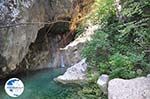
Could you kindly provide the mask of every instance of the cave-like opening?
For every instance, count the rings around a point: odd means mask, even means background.
[[[74,39],[75,35],[75,34],[71,33],[69,28],[70,24],[66,22],[57,22],[57,23],[49,25],[45,25],[44,27],[40,29],[37,35],[35,42],[31,43],[30,47],[29,45],[29,50],[27,54],[21,63],[20,62],[21,67],[23,66],[27,69],[33,70],[35,69],[39,69],[51,67],[56,67],[60,65],[59,52],[59,48],[64,47],[70,42]]]

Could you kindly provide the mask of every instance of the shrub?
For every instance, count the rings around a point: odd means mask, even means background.
[[[97,31],[93,37],[93,40],[92,41],[87,43],[87,45],[83,51],[83,56],[88,58],[86,59],[91,63],[93,63],[90,65],[94,66],[92,65],[97,66],[98,64],[98,62],[107,60],[109,51],[110,48],[111,50],[109,43],[108,39],[107,41],[108,34],[104,33],[106,32],[101,31]]]
[[[112,78],[118,77],[123,78],[134,78],[134,77],[143,75],[147,73],[150,73],[150,51],[149,53],[150,47],[150,27],[149,29],[150,23],[150,17],[148,13],[149,8],[148,7],[150,4],[149,0],[137,0],[123,1],[121,14],[123,15],[123,20],[120,21],[115,15],[113,4],[113,0],[96,0],[97,4],[98,2],[98,7],[96,11],[95,16],[93,15],[91,19],[96,20],[97,20],[96,24],[97,23],[101,24],[102,27],[98,30],[95,33],[92,40],[86,44],[86,46],[83,50],[83,56],[86,57],[90,65],[90,72],[94,71],[98,71],[99,73],[100,74],[105,73],[109,74]],[[144,71],[140,74],[137,73],[138,68]]]
[[[116,53],[110,57],[109,65],[110,64],[111,65],[110,68],[110,73],[112,78],[118,77],[125,78],[130,78],[135,77],[135,71],[133,70],[134,66],[134,65],[131,59],[129,59],[131,58],[124,55],[117,53]]]
[[[96,23],[100,21],[107,22],[107,20],[111,18],[112,14],[114,15],[115,14],[115,10],[113,5],[114,1],[115,0],[95,0],[94,8],[95,10],[93,14],[90,18],[92,20]]]

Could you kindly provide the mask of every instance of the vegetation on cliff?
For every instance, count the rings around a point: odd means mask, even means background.
[[[134,78],[138,76],[142,76],[147,74],[150,73],[150,27],[150,7],[149,9],[150,4],[149,0],[128,0],[130,1],[122,0],[95,0],[94,11],[89,18],[89,20],[92,20],[93,24],[99,24],[100,26],[93,36],[93,38],[91,41],[87,42],[86,47],[82,50],[83,57],[86,57],[90,67],[89,66],[88,74],[90,79],[91,77],[91,82],[96,82],[93,84],[89,85],[90,89],[87,89],[87,87],[85,87],[88,91],[92,90],[92,86],[96,83],[97,77],[102,74],[109,74],[111,79],[116,78],[122,78],[126,79],[130,78]],[[100,89],[95,87],[94,93],[95,97],[102,97],[99,99],[105,99],[106,97],[99,92],[99,90]],[[79,26],[79,34],[81,30],[82,32],[82,27],[80,28]],[[84,89],[80,92],[84,93]],[[96,94],[98,91],[99,93],[100,94]]]
[[[95,33],[93,37],[92,41],[88,42],[87,45],[83,51],[83,55],[87,58],[90,65],[90,70],[96,70],[101,74],[105,73],[110,75],[112,79],[113,78],[117,77],[126,78],[132,78],[146,74],[150,72],[150,40],[150,27],[149,29],[150,23],[150,15],[149,8],[150,2],[147,1],[149,0],[141,0],[143,1],[137,0],[123,1],[123,0],[120,2],[122,7],[120,12],[119,19],[116,15],[117,11],[115,7],[114,8],[115,1],[113,0],[96,0],[97,8],[96,13],[92,16],[91,20],[93,20],[101,26]]]

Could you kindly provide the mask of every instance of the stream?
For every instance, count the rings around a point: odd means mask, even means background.
[[[59,83],[56,83],[53,79],[61,74],[63,74],[65,72],[65,68],[58,68],[56,69],[46,69],[32,72],[28,72],[22,73],[12,76],[13,77],[21,79],[23,82],[25,87],[24,91],[22,95],[16,98],[12,98],[8,96],[5,92],[4,87],[5,83],[4,79],[3,82],[1,79],[0,84],[0,99],[79,99],[78,96],[73,96],[73,94],[75,94],[80,90],[80,86],[76,85],[63,85]],[[10,78],[12,77],[9,77],[6,81]]]

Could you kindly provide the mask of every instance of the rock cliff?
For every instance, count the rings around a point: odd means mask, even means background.
[[[36,62],[38,60],[45,60],[44,63],[52,58],[53,58],[57,55],[53,53],[55,53],[59,45],[60,44],[56,44],[62,39],[62,34],[60,33],[68,32],[70,28],[70,24],[69,22],[73,20],[71,19],[77,17],[72,13],[78,13],[77,9],[77,5],[81,4],[79,7],[83,6],[82,3],[85,0],[0,0],[0,74],[1,78],[4,75],[8,74],[13,71],[18,71],[18,69],[23,68],[35,69],[36,68],[43,68],[37,65],[42,65],[40,64],[36,64],[36,63],[32,65],[30,63]],[[31,56],[35,56],[33,57],[27,58],[34,52],[36,52]],[[42,48],[43,53],[38,53]],[[33,50],[38,47],[40,50]],[[45,48],[47,45],[51,45],[46,48]],[[38,46],[35,44],[40,44]],[[52,64],[50,63],[50,65],[54,65]],[[38,42],[43,42],[41,43]],[[29,61],[32,60],[31,62]]]

